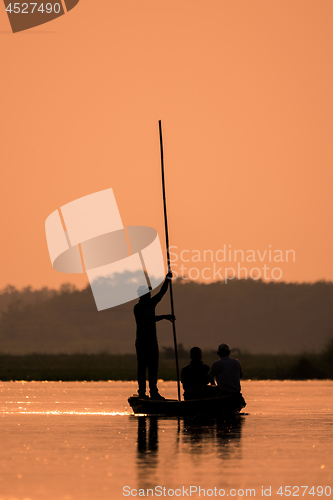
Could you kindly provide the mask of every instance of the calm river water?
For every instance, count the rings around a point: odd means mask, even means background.
[[[233,498],[268,497],[280,500],[290,495],[314,500],[320,496],[333,499],[332,471],[333,463],[333,381],[284,382],[268,381],[243,381],[242,391],[247,403],[244,414],[234,421],[227,423],[208,421],[198,423],[182,418],[134,417],[126,399],[136,391],[136,382],[80,382],[66,383],[16,382],[0,383],[1,446],[0,451],[0,500],[107,500],[148,496],[156,498],[220,498],[224,495]],[[164,396],[176,398],[176,384],[172,382],[159,382],[160,391]]]

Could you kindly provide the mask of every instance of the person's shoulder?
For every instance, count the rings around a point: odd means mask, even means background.
[[[212,374],[220,371],[219,366],[219,360],[218,360],[214,362],[213,362],[210,368],[209,373],[213,373]]]
[[[240,366],[240,363],[238,359],[234,358],[228,358],[235,364],[239,364]]]
[[[182,372],[186,372],[187,371],[190,369],[190,365],[186,365],[186,366],[182,368]]]

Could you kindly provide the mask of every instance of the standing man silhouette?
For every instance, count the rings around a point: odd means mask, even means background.
[[[155,307],[161,300],[167,291],[172,275],[169,271],[160,290],[155,296],[151,297],[150,288],[143,286],[138,288],[139,301],[134,307],[134,313],[137,327],[136,332],[136,344],[138,375],[139,398],[148,399],[146,392],[146,372],[148,367],[148,372],[150,395],[151,399],[160,400],[166,399],[159,394],[157,387],[157,380],[159,353],[156,329],[156,322],[165,319],[173,322],[175,318],[172,314],[155,316]]]

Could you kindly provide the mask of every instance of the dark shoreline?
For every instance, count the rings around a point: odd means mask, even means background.
[[[0,382],[17,380],[36,381],[77,381],[136,380],[136,354],[111,354],[107,353],[91,354],[45,354],[36,353],[23,355],[0,354]],[[333,364],[327,351],[319,354],[312,354],[306,353],[295,355],[244,354],[236,356],[241,362],[243,369],[243,379],[260,380],[296,380],[319,379],[333,379]],[[175,360],[160,357],[159,378],[165,380],[176,380]],[[205,352],[203,358],[204,362],[209,365],[218,358],[214,352]],[[181,368],[190,362],[187,358],[180,358],[179,364]]]

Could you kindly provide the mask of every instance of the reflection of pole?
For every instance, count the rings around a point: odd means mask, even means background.
[[[162,184],[163,193],[164,213],[165,228],[166,244],[167,256],[168,272],[171,272],[169,249],[169,243],[168,228],[167,217],[166,198],[165,189],[164,166],[163,146],[162,135],[162,131],[161,120],[159,120],[160,149],[161,157]],[[178,394],[178,400],[181,401],[180,388],[179,366],[178,359],[178,355],[176,334],[175,321],[172,322],[173,328],[173,333],[174,345],[176,364],[177,380]],[[173,292],[172,290],[172,282],[171,279],[169,285],[170,292],[171,312],[173,316],[174,314]]]

